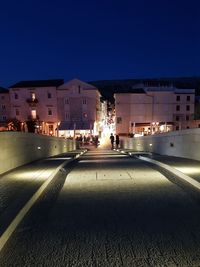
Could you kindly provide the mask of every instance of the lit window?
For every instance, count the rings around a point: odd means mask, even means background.
[[[36,119],[36,110],[31,110],[31,115],[32,119]]]
[[[34,101],[36,97],[35,93],[33,92],[31,92],[31,99]]]

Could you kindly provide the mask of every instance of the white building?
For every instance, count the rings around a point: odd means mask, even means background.
[[[90,135],[99,135],[100,127],[99,123],[100,119],[101,106],[100,103],[100,94],[97,88],[85,82],[75,79],[61,85],[57,89],[58,112],[59,124],[59,136],[68,138],[69,137],[83,136]]]
[[[57,130],[56,132],[58,122],[57,105],[57,93],[56,88],[65,82],[62,80],[36,80],[34,81],[22,81],[17,83],[10,87],[11,115],[10,113],[11,118],[15,118],[21,122],[23,131],[27,131],[27,126],[29,121],[35,121],[36,132],[49,135],[57,135]]]
[[[190,128],[193,122],[195,95],[195,89],[178,89],[169,84],[151,84],[145,83],[137,86],[129,92],[123,93],[115,93],[116,133],[121,135],[136,134],[142,135],[160,133],[165,131],[169,131]]]

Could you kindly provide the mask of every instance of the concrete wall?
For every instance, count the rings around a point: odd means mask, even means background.
[[[176,131],[158,135],[146,136],[142,137],[130,138],[121,138],[122,147],[126,149],[132,149],[136,151],[142,151],[158,153],[158,154],[165,155],[181,157],[193,159],[200,160],[200,127],[195,129],[189,129],[180,131]]]
[[[59,139],[59,138],[40,135],[30,133],[14,132],[0,132],[0,174],[22,165],[23,165],[32,161],[47,157],[57,155],[69,151],[76,149],[76,142],[72,140]]]

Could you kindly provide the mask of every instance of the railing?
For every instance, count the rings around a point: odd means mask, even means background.
[[[34,98],[36,99],[29,98],[25,101],[30,104],[34,104],[38,103],[38,99]]]

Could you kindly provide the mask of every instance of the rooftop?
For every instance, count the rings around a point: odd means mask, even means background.
[[[62,85],[64,83],[64,79],[54,79],[50,80],[33,80],[25,81],[21,81],[9,87],[12,88],[17,88],[34,87],[43,87],[58,86]]]

